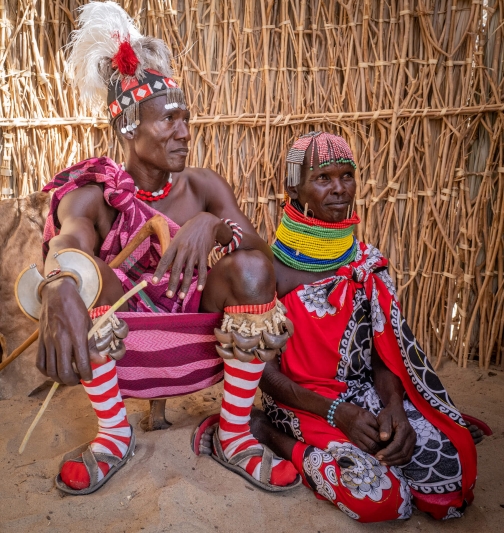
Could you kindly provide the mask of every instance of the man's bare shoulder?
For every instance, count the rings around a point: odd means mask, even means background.
[[[236,199],[230,186],[223,177],[212,170],[203,168],[192,167],[184,169],[182,174],[187,181],[187,184],[195,196],[204,201],[207,210],[213,213],[217,206],[223,204],[227,205],[236,204]]]
[[[115,210],[105,202],[102,185],[95,183],[91,183],[70,192],[62,198],[58,207],[58,216],[61,221],[68,217],[74,218],[81,217],[88,218],[95,221]]]
[[[212,170],[204,168],[196,167],[186,167],[181,174],[187,178],[192,184],[203,187],[224,186],[224,187],[228,186],[226,180],[221,176]]]

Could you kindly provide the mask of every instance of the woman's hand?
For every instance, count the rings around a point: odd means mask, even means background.
[[[205,285],[207,276],[207,265],[208,257],[214,245],[216,240],[224,245],[231,241],[233,233],[230,227],[213,214],[204,212],[197,215],[184,224],[171,241],[169,246],[159,263],[153,278],[153,283],[158,283],[167,270],[171,271],[167,294],[170,299],[175,294],[182,272],[183,276],[181,287],[179,291],[179,298],[184,299],[189,289],[195,267],[198,269],[198,291],[202,291]]]
[[[416,441],[416,434],[409,422],[401,401],[392,403],[386,406],[380,413],[377,418],[379,429],[379,438],[382,443],[388,442],[387,446],[376,454],[376,458],[383,464],[389,466],[397,466],[407,464],[411,459]]]
[[[37,367],[42,373],[56,382],[71,385],[77,384],[81,378],[86,381],[92,380],[92,371],[90,363],[102,364],[106,361],[106,357],[101,356],[88,345],[88,332],[93,326],[85,305],[78,292],[75,283],[67,278],[63,278],[47,285],[42,291],[42,304],[39,325],[40,332],[37,359]],[[78,372],[73,369],[73,361]],[[94,340],[89,344],[94,347]]]
[[[381,444],[379,434],[379,425],[376,418],[368,411],[360,407],[353,404],[344,402],[337,406],[334,416],[334,421],[336,425],[346,436],[349,440],[363,451],[374,455],[379,451]]]

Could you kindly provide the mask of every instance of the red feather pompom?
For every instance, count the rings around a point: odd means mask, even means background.
[[[139,63],[139,60],[129,42],[130,41],[122,41],[119,46],[118,51],[112,59],[112,64],[113,68],[117,68],[122,75],[127,76],[134,76],[137,67]]]

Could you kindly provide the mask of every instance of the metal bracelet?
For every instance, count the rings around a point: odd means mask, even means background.
[[[42,290],[45,286],[54,281],[56,281],[64,277],[70,277],[76,284],[77,288],[79,288],[79,279],[74,273],[67,271],[57,271],[57,269],[50,272],[46,278],[39,284],[38,289],[38,295],[41,299]]]

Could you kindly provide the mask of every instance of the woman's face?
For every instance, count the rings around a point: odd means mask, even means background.
[[[340,222],[347,218],[349,205],[352,208],[356,190],[355,172],[352,165],[348,163],[332,163],[322,168],[319,168],[318,154],[315,154],[312,171],[307,163],[311,157],[311,149],[306,152],[305,161],[301,169],[301,179],[300,184],[294,187],[288,187],[289,196],[293,199],[297,199],[303,208],[308,202],[309,215],[320,220],[331,223]]]

